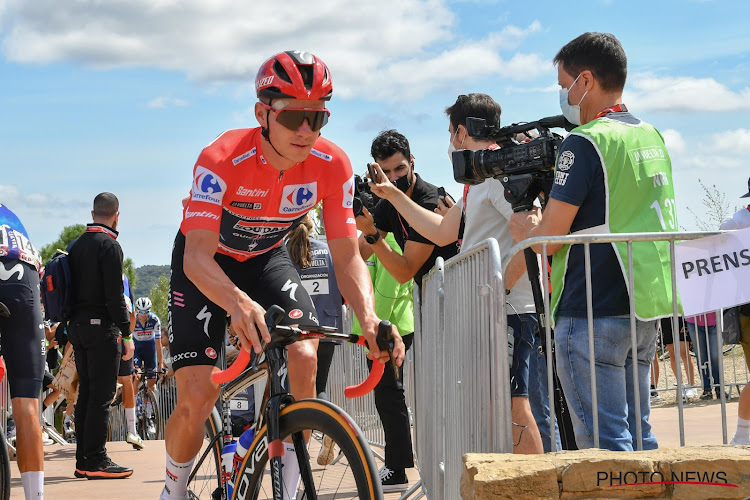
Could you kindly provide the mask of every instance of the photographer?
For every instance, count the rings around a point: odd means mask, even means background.
[[[677,232],[671,164],[662,136],[655,128],[633,116],[622,103],[622,93],[627,73],[627,58],[619,42],[612,34],[585,33],[567,44],[555,56],[563,115],[572,123],[578,125],[563,142],[558,156],[553,187],[543,217],[539,210],[515,213],[511,219],[511,232],[517,242],[533,237],[586,233]],[[649,424],[649,365],[654,356],[656,329],[655,319],[672,314],[669,242],[637,242],[632,245],[634,272],[634,311],[630,311],[626,269],[628,258],[627,243],[591,244],[590,249],[590,268],[593,304],[594,360],[590,360],[586,296],[585,248],[581,245],[548,245],[548,253],[553,254],[551,311],[556,324],[555,346],[560,379],[571,411],[577,444],[581,448],[592,447],[594,434],[592,392],[597,390],[600,448],[614,450],[632,450],[637,447],[636,419],[640,417],[644,450],[659,447]],[[636,316],[637,353],[631,350],[630,313]],[[637,372],[641,414],[636,416],[633,377],[634,368]],[[597,388],[592,387],[589,361],[595,362]]]
[[[449,242],[444,246],[437,245],[414,229],[398,212],[388,200],[382,200],[374,207],[372,216],[365,208],[362,215],[356,218],[357,228],[363,233],[359,238],[359,248],[364,261],[374,252],[387,271],[402,284],[413,278],[417,286],[421,288],[423,276],[432,268],[438,256],[448,259],[457,253],[456,247]],[[438,188],[422,179],[415,171],[415,162],[410,150],[408,139],[395,130],[388,130],[380,133],[373,141],[371,148],[371,154],[376,163],[371,164],[377,169],[401,192],[419,206],[431,211],[438,207]],[[384,242],[382,237],[389,232],[393,234],[403,254],[399,255]]]
[[[364,260],[368,260],[374,252],[378,263],[400,284],[408,283],[412,278],[419,288],[422,283],[422,278],[433,266],[438,256],[448,259],[457,253],[456,245],[440,247],[414,229],[387,200],[380,200],[374,208],[372,216],[365,206],[361,215],[356,217],[357,227],[362,233],[359,239],[360,252]],[[379,472],[384,491],[406,490],[408,483],[404,469],[414,467],[409,419],[403,389],[393,377],[384,377],[375,390],[376,407],[383,423],[385,434],[385,465]],[[398,190],[417,204],[431,211],[438,207],[438,187],[424,181],[414,171],[414,161],[407,138],[393,129],[381,132],[372,142],[371,154],[376,163],[372,165],[383,175],[395,183]],[[385,240],[388,233],[392,233],[401,251],[394,250]],[[410,349],[413,335],[404,336],[405,349]],[[399,370],[402,379],[403,365]]]
[[[491,178],[473,186],[466,186],[462,200],[457,204],[447,203],[452,205],[444,217],[418,206],[382,176],[372,188],[373,193],[389,201],[411,226],[437,244],[447,245],[457,240],[463,218],[464,228],[461,250],[465,250],[488,238],[497,238],[502,256],[514,245],[507,225],[512,213],[511,205],[505,200],[503,187],[498,180]],[[519,254],[510,263],[505,278],[505,286],[512,290],[508,296],[509,310],[508,323],[514,330],[514,348],[511,378],[512,413],[515,453],[542,453],[543,449],[540,433],[531,410],[529,398],[533,398],[536,407],[548,406],[546,387],[529,387],[529,363],[538,325],[530,282],[528,278],[523,254]],[[446,109],[449,120],[449,159],[455,148],[472,150],[493,149],[499,147],[491,140],[477,140],[469,135],[465,125],[467,117],[483,118],[488,125],[500,126],[501,106],[486,94],[474,93],[459,96],[454,104]],[[537,415],[549,434],[549,409],[546,416]]]

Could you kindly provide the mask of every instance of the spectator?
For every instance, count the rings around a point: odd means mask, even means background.
[[[743,349],[748,369],[750,370],[750,303],[744,304],[740,307],[740,316],[741,338],[740,343]],[[720,226],[720,230],[733,230],[744,229],[750,227],[750,205],[740,209],[730,218],[724,221]],[[750,179],[748,179],[748,192],[740,197],[745,198],[750,197]]]
[[[681,315],[678,319],[678,325],[680,325],[680,352],[681,364],[685,370],[689,387],[683,387],[683,395],[686,400],[693,399],[698,397],[697,389],[694,387],[694,368],[692,360],[689,353],[689,342],[686,337],[687,327],[683,317]],[[662,335],[662,345],[667,346],[672,371],[677,377],[676,358],[674,348],[674,344],[672,324],[672,317],[661,318],[659,324]],[[652,366],[652,381],[651,390],[652,402],[658,401],[658,392],[655,391],[659,378],[658,350],[655,354],[654,362]]]
[[[489,179],[475,186],[466,186],[462,201],[449,209],[444,218],[432,212],[431,206],[422,206],[405,196],[381,175],[378,184],[373,186],[373,193],[387,200],[413,229],[438,245],[450,245],[459,238],[461,226],[465,225],[461,247],[465,250],[488,238],[497,238],[502,256],[514,245],[508,227],[512,208],[503,195],[504,189],[497,179]],[[508,322],[514,332],[514,348],[511,375],[512,415],[515,453],[542,453],[544,448],[529,401],[532,396],[539,402],[538,407],[540,412],[547,408],[547,415],[540,415],[549,435],[549,410],[546,376],[541,377],[539,385],[529,386],[529,363],[538,327],[530,281],[527,277],[524,256],[519,254],[509,265],[504,281],[506,288],[512,289],[507,299],[513,314],[508,315]],[[489,124],[500,125],[501,107],[487,94],[459,95],[456,102],[446,110],[449,120],[449,153],[457,147],[472,150],[498,147],[493,141],[477,139],[469,136],[465,125],[467,117],[483,118]]]
[[[114,398],[121,354],[121,340],[130,351],[130,318],[125,301],[122,274],[123,252],[116,240],[119,215],[119,202],[115,194],[104,192],[95,197],[92,211],[93,223],[88,224],[86,231],[70,248],[69,260],[74,293],[69,332],[69,337],[74,349],[76,365],[79,376],[79,392],[75,416],[77,436],[75,476],[80,478],[101,479],[125,478],[132,475],[132,469],[115,464],[106,452],[107,430],[110,403]]]
[[[737,431],[729,444],[742,445],[750,445],[750,390],[748,390],[750,384],[746,384],[739,396],[738,417]],[[747,366],[750,370],[750,304],[743,304],[740,309],[741,344],[744,352]],[[720,227],[721,230],[727,230],[744,229],[750,226],[750,204],[748,206],[737,211],[732,218],[723,222]],[[748,181],[748,192],[740,197],[745,198],[750,197],[750,178]]]
[[[39,418],[39,397],[42,387],[45,359],[43,318],[39,290],[39,271],[41,267],[41,259],[39,253],[29,240],[27,231],[17,216],[5,206],[0,203],[0,327],[5,371],[10,389],[13,417],[16,427],[16,442],[17,462],[26,499],[43,497],[44,472],[42,434]]]
[[[654,356],[657,318],[669,315],[672,308],[669,242],[638,242],[633,245],[635,310],[631,312],[627,281],[628,244],[623,242],[590,245],[590,268],[595,359],[590,359],[586,295],[586,265],[583,245],[547,245],[548,254],[553,254],[551,315],[554,322],[558,372],[570,410],[579,449],[595,446],[595,431],[599,433],[599,447],[612,450],[633,450],[641,438],[645,450],[659,447],[649,422],[649,367]],[[563,115],[576,126],[565,139],[558,154],[554,184],[543,217],[539,209],[512,214],[510,227],[515,240],[522,241],[528,238],[563,235],[584,231],[598,234],[638,232],[677,232],[671,164],[662,136],[656,129],[633,116],[621,101],[627,73],[627,58],[618,40],[611,34],[585,33],[564,46],[555,56]],[[632,350],[630,314],[636,315],[636,351]],[[634,369],[637,373],[640,415],[635,412]],[[595,364],[597,387],[592,387],[590,365]],[[648,162],[632,151],[649,150]],[[641,436],[634,435],[637,418],[641,425]],[[598,429],[594,428],[593,418],[595,409],[598,413]],[[597,409],[593,407],[593,392],[597,394]]]
[[[413,278],[417,287],[421,288],[422,278],[433,266],[438,256],[448,259],[457,253],[457,247],[450,242],[444,246],[436,245],[412,227],[409,221],[405,220],[389,200],[380,200],[373,210],[372,216],[365,207],[362,216],[357,217],[357,229],[362,231],[359,241],[360,252],[364,261],[374,252],[391,275],[401,283],[405,283]],[[429,211],[435,210],[438,206],[438,188],[422,179],[415,171],[415,157],[411,154],[409,143],[406,137],[395,130],[387,130],[379,134],[372,142],[371,153],[378,171],[403,193],[417,205]],[[378,241],[389,232],[393,233],[402,253],[395,252],[383,241]]]
[[[693,345],[697,347],[698,366],[700,371],[703,385],[703,392],[699,398],[706,400],[713,400],[711,378],[715,388],[716,398],[720,399],[720,384],[719,371],[721,367],[719,359],[723,348],[718,343],[716,324],[716,315],[714,312],[692,317],[686,317],[687,326]]]
[[[382,377],[374,391],[375,404],[385,433],[385,463],[380,473],[384,492],[408,490],[408,480],[404,469],[413,467],[413,459],[411,429],[404,391],[402,384],[398,384],[393,371],[390,367],[386,367]],[[388,320],[397,327],[402,336],[407,352],[412,344],[414,327],[413,288],[412,279],[402,284],[390,275],[374,253],[366,261],[372,282],[375,295],[375,310],[378,317]],[[388,233],[384,241],[397,253],[402,252],[392,233]],[[352,333],[361,334],[361,327],[355,317]],[[403,381],[403,368],[399,367],[399,381]],[[368,360],[368,367],[372,369],[372,362]]]

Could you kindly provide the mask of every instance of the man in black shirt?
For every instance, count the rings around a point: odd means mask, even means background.
[[[423,277],[432,268],[438,256],[448,259],[457,253],[457,246],[452,243],[440,248],[413,229],[388,200],[383,199],[374,207],[372,216],[365,208],[362,216],[357,217],[357,227],[362,233],[359,239],[360,252],[366,261],[374,252],[387,271],[401,284],[413,279],[420,289]],[[405,469],[413,467],[412,443],[408,413],[403,390],[389,373],[384,375],[374,392],[376,406],[385,431],[385,464],[379,473],[384,491],[406,490],[408,486]],[[371,154],[375,162],[374,166],[379,175],[384,175],[417,204],[432,212],[438,205],[438,188],[422,179],[414,171],[414,161],[407,138],[395,130],[387,130],[379,134],[372,143]],[[387,232],[392,232],[403,254],[396,252],[383,240]],[[403,335],[406,350],[410,348],[414,335]],[[403,365],[399,370],[400,379],[403,375]]]
[[[357,217],[357,227],[362,233],[359,239],[360,252],[365,260],[374,252],[389,273],[402,284],[414,278],[417,287],[421,288],[423,276],[432,268],[438,255],[447,259],[457,254],[457,246],[452,243],[441,248],[420,234],[400,215],[389,201],[381,200],[373,210],[372,216],[365,208],[363,216]],[[417,204],[430,211],[434,211],[438,206],[438,188],[422,179],[415,171],[415,163],[407,138],[395,130],[387,130],[379,134],[372,143],[371,150],[376,170],[382,170],[386,177]],[[392,232],[403,253],[400,255],[392,250],[382,239],[388,232]]]
[[[107,456],[106,448],[109,405],[115,394],[122,340],[131,353],[130,322],[124,296],[122,274],[123,252],[116,240],[118,234],[116,230],[119,217],[119,202],[114,194],[105,192],[95,196],[92,213],[93,223],[88,225],[86,231],[72,246],[69,253],[74,298],[69,326],[69,338],[74,348],[76,365],[80,383],[75,416],[77,440],[75,476],[93,479],[125,478],[132,474],[132,469],[118,466]]]

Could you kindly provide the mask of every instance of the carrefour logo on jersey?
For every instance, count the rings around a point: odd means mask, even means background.
[[[354,191],[355,187],[353,174],[352,177],[345,182],[342,187],[343,191],[343,197],[342,206],[345,208],[352,208],[353,206]]]
[[[226,190],[227,186],[224,180],[214,173],[202,166],[196,166],[194,180],[192,190],[192,200],[199,201],[221,205],[223,194]]]
[[[284,186],[279,212],[282,213],[293,213],[307,210],[313,207],[317,201],[317,182],[305,184],[297,184]]]

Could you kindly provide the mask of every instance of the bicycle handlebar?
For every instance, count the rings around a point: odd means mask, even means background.
[[[264,350],[270,345],[277,344],[286,345],[299,340],[314,338],[326,338],[338,340],[345,340],[351,343],[367,346],[364,336],[334,333],[334,329],[325,327],[311,328],[305,330],[295,327],[278,325],[285,313],[279,306],[272,306],[266,313],[265,319],[271,336],[271,342],[264,345]],[[353,398],[362,396],[370,392],[379,383],[385,368],[385,364],[375,361],[371,371],[366,380],[357,385],[346,387],[344,392],[346,397]],[[238,357],[229,368],[212,374],[212,381],[217,384],[221,384],[229,382],[241,374],[251,361],[251,353],[241,347]],[[390,357],[393,364],[392,353],[393,346],[392,335],[392,324],[387,321],[381,321],[378,330],[377,341],[379,349],[388,350]]]

